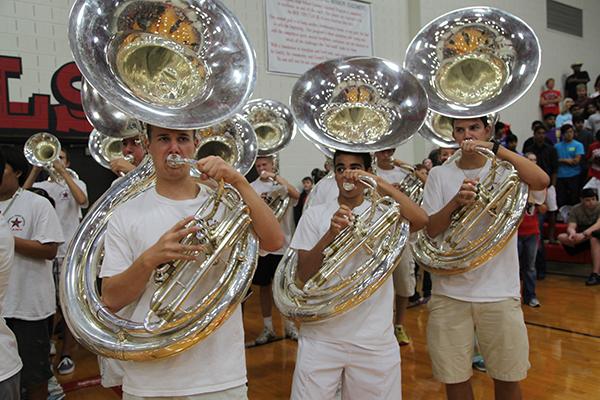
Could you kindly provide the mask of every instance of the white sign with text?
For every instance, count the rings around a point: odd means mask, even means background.
[[[315,65],[327,60],[347,56],[373,56],[373,44],[370,5],[351,0],[266,0],[267,42],[268,50],[268,71],[272,72],[299,75]]]

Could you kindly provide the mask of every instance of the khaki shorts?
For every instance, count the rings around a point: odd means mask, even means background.
[[[472,376],[472,361],[475,338],[477,336],[481,353],[484,359],[488,373],[493,379],[510,382],[516,382],[524,379],[530,366],[528,358],[529,349],[528,338],[519,299],[508,299],[498,302],[476,303],[461,301],[444,296],[434,295],[428,303],[429,315],[427,334],[428,349],[431,358],[434,377],[443,383],[450,384],[465,382]]]
[[[416,282],[415,273],[415,264],[411,249],[409,248],[409,244],[407,243],[402,255],[398,266],[393,270],[393,281],[395,294],[402,297],[409,297],[413,295],[415,291]]]

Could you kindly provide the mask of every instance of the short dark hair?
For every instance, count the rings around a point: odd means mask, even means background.
[[[309,182],[313,183],[313,179],[311,177],[307,176],[303,178],[302,177],[302,182],[307,181],[311,181]]]
[[[566,133],[568,129],[574,129],[573,125],[569,124],[562,124],[560,128],[561,136],[565,134]]]
[[[68,149],[63,146],[61,146],[61,151],[65,153],[67,163],[68,162],[70,162],[70,155]]]
[[[461,120],[480,119],[484,126],[484,128],[489,126],[489,123],[487,115],[483,115],[483,116],[468,118],[451,118],[452,127],[454,128],[454,124],[456,120]]]
[[[0,146],[0,152],[2,152],[5,158],[7,164],[9,164],[13,170],[21,172],[18,180],[19,182],[19,186],[23,186],[27,178],[30,169],[30,165],[24,155],[23,151],[13,146],[5,146]]]
[[[365,170],[370,170],[372,167],[372,158],[371,154],[367,153],[359,153],[351,152],[343,150],[336,150],[334,154],[333,161],[334,168],[335,166],[337,157],[341,155],[351,155],[360,157],[363,159],[363,163],[365,168]]]
[[[534,131],[536,130],[537,126],[541,126],[544,127],[543,122],[538,120],[536,120],[531,123],[531,130]]]
[[[581,115],[574,115],[572,118],[573,125],[574,124],[578,122],[585,122],[585,118]]]
[[[552,81],[556,81],[555,80],[554,78],[548,78],[545,82],[546,86],[548,83],[548,82],[552,80]]]
[[[598,199],[598,195],[596,190],[592,188],[585,188],[580,191],[580,198],[589,198],[593,197],[597,199]]]
[[[55,209],[55,202],[53,198],[49,195],[47,191],[41,188],[35,187],[31,187],[27,189],[27,190],[47,199]]]
[[[506,137],[506,142],[518,142],[518,138],[515,134],[511,133],[509,133]]]
[[[557,114],[553,113],[546,113],[548,114],[544,114],[543,117],[544,120],[550,118],[548,117],[552,117],[556,118]]]

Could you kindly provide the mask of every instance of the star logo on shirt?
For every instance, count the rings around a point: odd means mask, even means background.
[[[61,200],[67,200],[69,198],[69,194],[67,190],[64,190],[64,191],[60,193]]]
[[[25,221],[24,217],[19,215],[15,215],[9,219],[9,223],[11,231],[22,231],[24,227]]]

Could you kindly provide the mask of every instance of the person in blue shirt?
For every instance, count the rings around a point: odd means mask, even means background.
[[[558,206],[577,204],[580,182],[581,167],[580,163],[581,157],[585,154],[584,147],[582,143],[574,139],[574,127],[570,124],[565,124],[560,127],[562,141],[554,145],[557,152],[559,165],[557,176],[557,185],[556,189]]]

